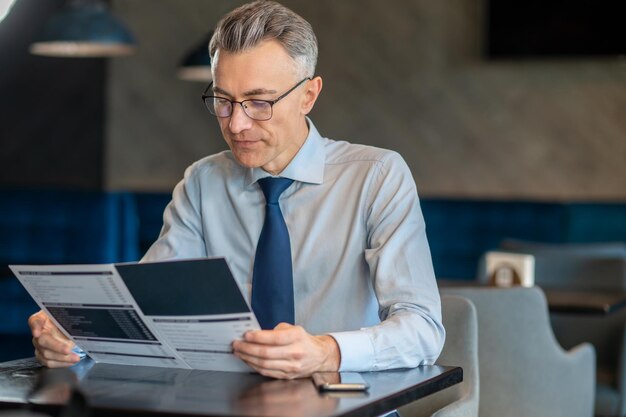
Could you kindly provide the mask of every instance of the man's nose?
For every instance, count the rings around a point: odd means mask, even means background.
[[[229,128],[231,132],[236,134],[240,132],[250,128],[252,124],[253,120],[247,115],[243,109],[242,104],[238,103],[235,103],[233,109],[230,119],[229,124]]]

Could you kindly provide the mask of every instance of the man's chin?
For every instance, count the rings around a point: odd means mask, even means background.
[[[237,152],[233,151],[233,154],[237,162],[242,166],[246,168],[258,168],[263,165],[263,161],[256,156],[245,152]]]

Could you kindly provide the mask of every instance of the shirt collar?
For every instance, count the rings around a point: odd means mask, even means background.
[[[289,178],[296,181],[317,184],[322,184],[325,164],[325,150],[323,141],[321,136],[310,119],[307,116],[306,120],[309,128],[309,132],[305,142],[286,168],[279,174],[280,177]],[[260,179],[272,175],[260,168],[249,168],[246,173],[245,180],[246,186],[250,186]]]

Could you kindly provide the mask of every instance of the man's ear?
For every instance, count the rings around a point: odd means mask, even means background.
[[[316,76],[311,80],[306,83],[306,88],[301,106],[301,110],[304,115],[306,115],[312,110],[315,103],[321,92],[323,84],[322,77]]]

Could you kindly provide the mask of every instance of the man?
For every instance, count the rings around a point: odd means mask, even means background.
[[[308,117],[322,89],[322,79],[314,74],[317,57],[317,41],[309,23],[290,10],[274,2],[262,1],[244,5],[225,16],[218,24],[209,47],[212,58],[214,80],[203,96],[208,109],[217,119],[230,150],[202,159],[188,168],[164,214],[164,226],[159,237],[142,261],[224,255],[265,330],[249,332],[233,343],[233,353],[264,375],[279,378],[306,377],[316,371],[367,371],[434,363],[444,341],[439,299],[417,193],[409,169],[395,152],[322,138]],[[40,312],[30,319],[38,359],[47,366],[67,366],[79,359],[70,351],[72,347]]]

